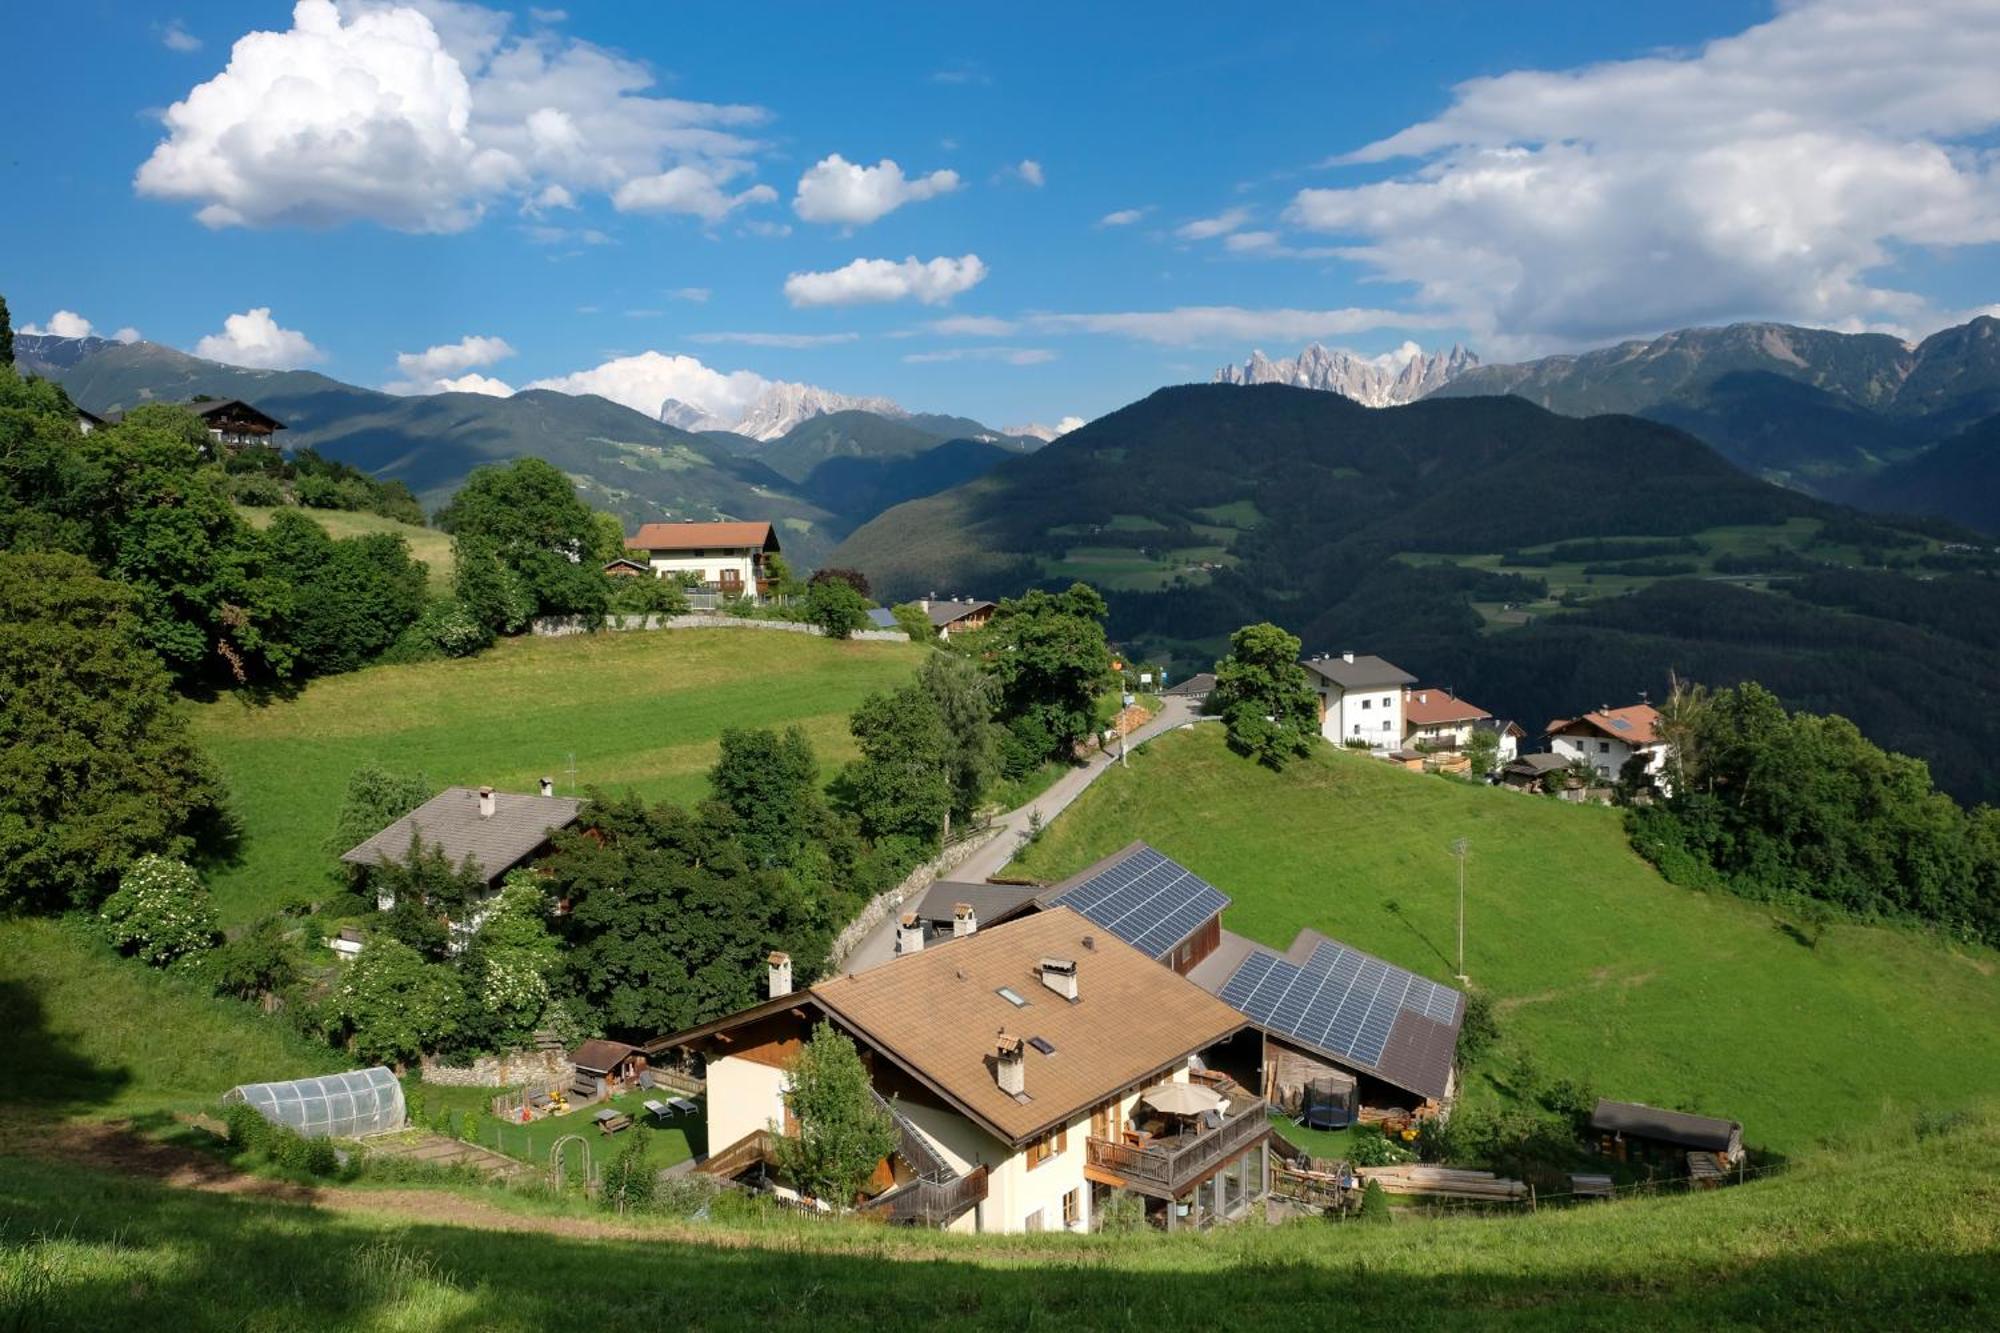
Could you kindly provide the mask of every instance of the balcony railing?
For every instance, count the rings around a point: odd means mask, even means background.
[[[1087,1166],[1116,1177],[1129,1187],[1162,1197],[1175,1198],[1208,1170],[1223,1163],[1269,1131],[1266,1103],[1257,1098],[1239,1105],[1217,1128],[1192,1135],[1180,1135],[1139,1146],[1095,1137],[1087,1138]]]
[[[988,1171],[981,1165],[965,1175],[952,1177],[944,1181],[913,1180],[863,1205],[861,1211],[891,1223],[934,1227],[947,1225],[984,1200],[988,1192]]]

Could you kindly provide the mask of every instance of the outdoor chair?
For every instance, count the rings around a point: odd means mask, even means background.
[[[663,1123],[670,1119],[677,1109],[658,1100],[649,1099],[643,1102],[643,1108],[656,1122]]]

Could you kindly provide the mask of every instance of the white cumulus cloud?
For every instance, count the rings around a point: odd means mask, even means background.
[[[1045,184],[1045,172],[1040,162],[1034,159],[1023,159],[1012,168],[1013,174],[1030,187],[1039,188]]]
[[[188,31],[181,20],[177,18],[155,27],[163,45],[170,50],[184,54],[198,51],[204,45],[200,39]]]
[[[226,317],[222,332],[205,336],[195,345],[194,354],[200,357],[242,367],[261,369],[292,369],[324,359],[323,354],[302,332],[281,327],[274,318],[269,307],[257,307]]]
[[[689,166],[678,166],[656,175],[634,178],[619,186],[613,196],[613,204],[620,212],[666,212],[697,216],[711,223],[746,205],[776,200],[777,192],[769,186],[760,184],[732,194],[721,187],[732,173]]]
[[[596,394],[656,419],[665,400],[674,399],[717,417],[735,421],[772,382],[751,371],[722,372],[711,368],[693,356],[664,354],[650,350],[639,354],[615,358],[590,369],[532,382],[525,387],[575,394]]]
[[[1215,216],[1193,220],[1175,229],[1175,236],[1185,240],[1203,240],[1225,235],[1243,226],[1251,218],[1251,211],[1245,207],[1232,207]]]
[[[975,253],[956,258],[940,257],[921,262],[914,255],[899,261],[883,259],[857,259],[840,269],[823,272],[791,273],[784,285],[784,293],[794,307],[879,303],[913,299],[924,304],[940,304],[980,283],[989,271]]]
[[[42,335],[69,338],[82,338],[90,336],[94,325],[90,320],[73,311],[59,309],[51,316],[46,325],[26,324],[21,327],[21,333],[29,335]]]
[[[459,0],[298,0],[289,30],[251,32],[234,43],[227,68],[174,103],[165,114],[166,136],[136,174],[140,194],[191,203],[207,226],[335,225],[361,219],[413,232],[451,232],[471,226],[494,199],[512,194],[533,210],[566,207],[584,190],[613,194],[632,181],[655,182],[638,193],[648,206],[713,218],[733,206],[775,197],[741,190],[720,205],[722,183],[746,173],[759,144],[741,133],[769,118],[762,108],[648,96],[655,79],[644,64],[544,29],[510,37],[511,15]]]
[[[480,335],[469,335],[454,343],[435,345],[421,352],[397,354],[396,363],[400,378],[384,387],[391,393],[416,394],[454,391],[477,392],[505,396],[513,391],[501,381],[481,375],[464,373],[476,367],[488,366],[515,355],[515,349],[503,338]]]
[[[873,167],[850,162],[838,154],[831,154],[804,172],[799,181],[792,208],[804,221],[852,226],[866,225],[904,205],[922,201],[956,190],[961,182],[956,172],[941,169],[919,177],[906,177],[899,163],[885,158]]]
[[[1591,342],[1690,324],[1768,317],[1835,326],[1933,326],[1944,319],[1921,295],[1895,285],[1899,256],[1914,246],[1942,250],[2000,242],[2000,165],[1990,141],[2000,122],[2000,7],[1978,0],[1888,6],[1872,0],[1792,0],[1768,21],[1690,51],[1557,71],[1522,70],[1460,84],[1445,112],[1327,164],[1408,162],[1401,174],[1363,185],[1300,190],[1286,220],[1331,235],[1375,277],[1412,284],[1425,305],[1450,311],[1482,338],[1522,346]]]
[[[142,340],[142,336],[139,330],[133,326],[122,326],[112,336],[113,340],[122,344],[132,344]]]
[[[463,392],[499,397],[507,397],[513,395],[514,389],[502,380],[473,372],[461,376],[436,380],[431,388],[424,392]]]
[[[1130,208],[1113,211],[1102,216],[1097,224],[1101,227],[1120,227],[1132,225],[1142,220],[1148,210],[1144,208]]]

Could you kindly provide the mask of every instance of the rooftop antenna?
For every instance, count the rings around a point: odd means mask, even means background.
[[[1450,849],[1458,864],[1458,968],[1456,979],[1462,984],[1469,984],[1469,977],[1466,973],[1464,948],[1465,930],[1465,885],[1466,861],[1469,854],[1469,839],[1460,836],[1452,842]]]

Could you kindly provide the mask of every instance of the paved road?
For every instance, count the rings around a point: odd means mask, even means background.
[[[1089,762],[1067,772],[1040,796],[996,820],[998,832],[949,875],[953,881],[978,883],[999,872],[1014,857],[1036,814],[1045,828],[1105,771],[1118,761],[1119,750],[1115,742],[1110,754],[1094,756]],[[890,960],[894,955],[893,942],[898,913],[891,913],[850,952],[841,969],[850,972],[864,970]],[[1162,711],[1128,738],[1127,745],[1136,746],[1160,734],[1201,720],[1197,707],[1184,698],[1163,699]]]

